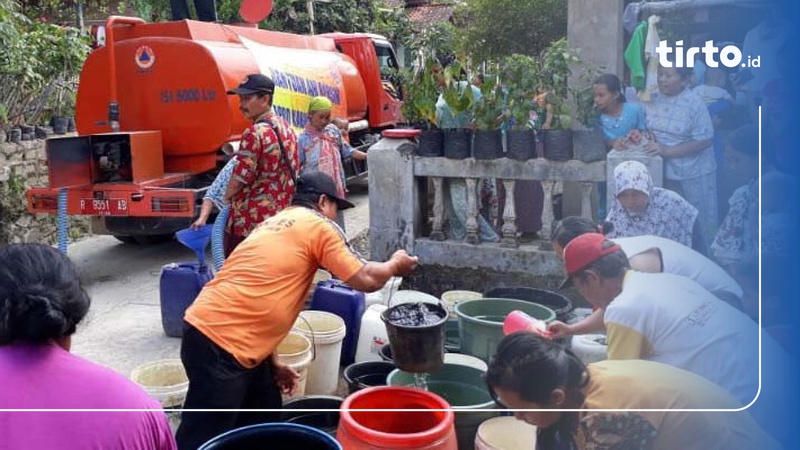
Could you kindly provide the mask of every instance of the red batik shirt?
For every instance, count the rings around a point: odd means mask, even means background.
[[[231,200],[230,215],[227,230],[231,234],[244,237],[265,220],[290,205],[295,189],[291,173],[298,174],[300,165],[297,147],[296,135],[286,120],[270,111],[257,122],[243,132],[237,157],[238,161],[231,178],[243,183],[243,189]],[[281,149],[276,136],[275,131],[279,134],[286,156],[285,160],[281,155]],[[291,170],[287,167],[285,161],[292,165]],[[272,128],[267,124],[262,122],[271,122]]]

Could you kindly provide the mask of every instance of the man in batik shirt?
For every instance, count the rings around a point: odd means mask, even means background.
[[[238,95],[241,113],[254,123],[242,133],[236,166],[224,197],[231,203],[230,216],[225,233],[225,256],[229,255],[238,244],[244,240],[255,227],[289,205],[295,192],[295,180],[300,168],[296,136],[287,121],[273,112],[272,108],[275,86],[270,78],[261,74],[251,74],[235,89],[228,91],[228,95]]]

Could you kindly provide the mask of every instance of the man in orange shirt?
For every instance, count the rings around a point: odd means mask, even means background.
[[[337,210],[350,208],[354,205],[338,196],[333,179],[320,172],[310,172],[298,178],[298,189],[291,206],[270,218],[257,228],[236,248],[212,281],[207,284],[186,312],[181,357],[190,382],[184,409],[277,409],[281,407],[281,392],[290,393],[295,389],[298,373],[277,361],[274,351],[290,330],[303,307],[307,291],[317,269],[322,266],[356,290],[371,292],[380,289],[391,276],[406,276],[416,267],[417,259],[398,249],[386,263],[368,262],[350,248],[343,233],[335,223]],[[278,420],[278,414],[266,412],[187,412],[183,416],[176,437],[180,449],[195,449],[212,437],[241,426]]]

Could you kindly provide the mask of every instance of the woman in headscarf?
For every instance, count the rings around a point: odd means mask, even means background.
[[[614,229],[608,234],[608,238],[654,235],[674,240],[684,245],[697,249],[702,247],[702,239],[698,236],[695,240],[693,232],[698,215],[698,210],[675,192],[666,189],[654,187],[649,171],[645,165],[637,161],[625,161],[614,168],[614,181],[617,200],[612,207],[606,220],[613,223]]]
[[[299,135],[298,139],[301,167],[301,174],[317,171],[323,172],[331,177],[336,184],[337,194],[340,198],[345,198],[346,190],[345,174],[342,159],[350,157],[359,160],[367,159],[367,153],[352,148],[346,141],[338,127],[331,123],[331,115],[333,107],[332,101],[325,97],[319,96],[311,99],[308,111],[308,121],[303,132]],[[345,227],[343,214],[340,210],[337,214],[337,223],[344,232]]]

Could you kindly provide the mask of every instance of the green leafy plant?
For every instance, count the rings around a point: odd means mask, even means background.
[[[445,80],[445,86],[442,94],[444,99],[454,116],[473,110],[477,100],[469,81],[462,78],[467,74],[466,70],[462,67],[461,63],[456,60],[444,69],[443,75]]]
[[[577,121],[585,128],[593,128],[599,124],[600,112],[595,108],[594,101],[593,82],[601,72],[596,66],[583,63],[583,73],[581,74],[578,87],[572,90],[572,96],[575,103]]]
[[[406,120],[413,123],[416,122],[420,125],[427,128],[434,128],[436,124],[436,104],[439,94],[439,83],[436,71],[442,69],[435,58],[429,57],[423,66],[417,68],[416,72],[406,72],[405,93],[405,100],[403,106],[403,113]]]
[[[534,100],[539,84],[539,67],[534,59],[527,55],[515,54],[503,59],[501,63],[502,81],[506,96],[507,112],[511,120],[512,128],[519,130],[531,128],[530,111],[535,109]]]
[[[485,131],[498,130],[505,118],[505,113],[502,89],[497,82],[497,76],[486,75],[481,90],[481,98],[476,102],[474,116],[476,129]]]

